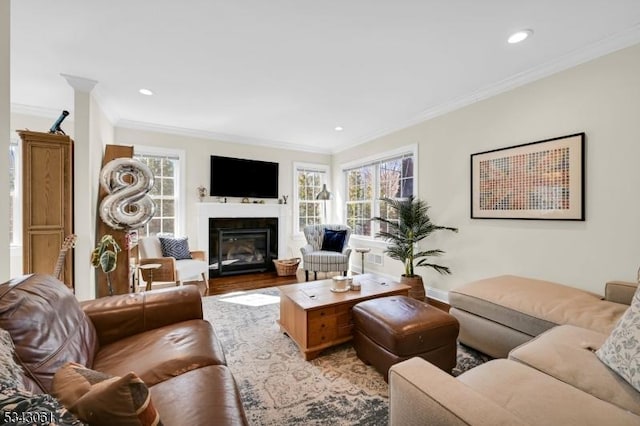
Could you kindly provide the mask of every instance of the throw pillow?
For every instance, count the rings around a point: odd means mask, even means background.
[[[159,237],[162,253],[164,257],[172,257],[177,260],[186,259],[192,259],[192,257],[189,250],[188,239],[187,237],[181,238],[171,238]]]
[[[122,377],[112,376],[89,369],[80,364],[74,363],[67,363],[56,372],[53,381],[53,393],[68,409],[82,420],[96,426],[123,425],[163,425],[152,402],[149,390],[145,384],[135,373],[131,372]]]
[[[346,230],[338,230],[324,229],[324,235],[321,250],[325,251],[329,251],[342,252],[346,236]]]
[[[33,394],[23,389],[17,389],[11,381],[0,380],[0,412],[3,414],[0,423],[20,426],[35,425],[43,425],[80,426],[85,424],[69,411],[57,400],[52,396],[48,394]]]
[[[11,383],[16,388],[22,388],[24,387],[22,379],[23,369],[16,363],[14,353],[15,348],[10,333],[4,329],[0,329],[0,381]]]
[[[640,286],[633,296],[631,305],[624,313],[611,333],[605,342],[596,352],[597,357],[605,364],[633,386],[636,390],[640,391]]]

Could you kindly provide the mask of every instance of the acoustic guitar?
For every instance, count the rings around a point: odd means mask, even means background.
[[[60,250],[59,255],[54,268],[53,275],[56,279],[60,279],[61,274],[62,272],[67,251],[74,247],[77,239],[77,236],[74,234],[69,234],[65,239]]]

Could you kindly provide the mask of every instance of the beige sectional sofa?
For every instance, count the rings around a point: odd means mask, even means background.
[[[510,275],[505,275],[471,282],[449,292],[450,313],[457,318],[460,324],[459,341],[469,346],[495,358],[505,358],[512,349],[530,340],[541,333],[558,325],[568,324],[608,334],[628,306],[636,288],[636,284],[617,281],[607,282],[605,290],[605,297],[572,287],[552,282]]]
[[[479,346],[500,351],[521,339],[524,343],[508,351],[507,359],[495,359],[470,370],[455,378],[443,372],[422,359],[413,358],[392,367],[389,374],[390,392],[390,425],[401,425],[640,425],[640,393],[598,359],[595,352],[604,342],[620,317],[628,307],[637,285],[633,283],[615,282],[607,283],[605,299],[589,293],[551,283],[510,276],[484,281],[479,285],[469,285],[457,290],[464,295],[454,309],[466,308],[463,317],[473,324],[472,331],[467,330],[467,337]],[[486,296],[490,287],[496,294]],[[481,336],[472,336],[473,331],[479,331]],[[527,297],[523,302],[517,297]]]

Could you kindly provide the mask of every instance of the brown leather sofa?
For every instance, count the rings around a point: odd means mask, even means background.
[[[79,303],[73,294],[62,283],[51,276],[34,274],[13,279],[0,285],[0,327],[10,333],[16,348],[16,356],[24,371],[23,380],[26,388],[35,393],[50,393],[54,374],[63,365],[71,361],[110,375],[121,376],[133,371],[148,385],[154,405],[164,425],[246,425],[247,421],[236,383],[225,361],[224,353],[210,323],[203,319],[201,296],[196,286],[176,287],[140,293],[114,296]]]

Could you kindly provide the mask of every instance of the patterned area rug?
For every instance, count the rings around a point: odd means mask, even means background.
[[[294,342],[281,332],[276,320],[279,316],[279,303],[273,303],[256,306],[220,301],[231,296],[214,296],[203,298],[204,317],[212,323],[224,349],[228,364],[238,384],[248,420],[251,425],[290,425],[294,424],[317,425],[379,425],[388,423],[388,387],[381,375],[358,359],[350,342],[322,352],[321,356],[309,362],[305,361]],[[459,346],[458,361],[454,376],[488,360],[470,349]],[[279,291],[273,287],[245,293],[279,296]]]

